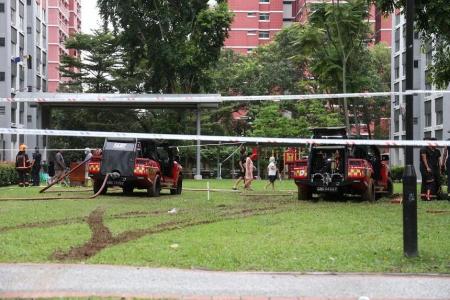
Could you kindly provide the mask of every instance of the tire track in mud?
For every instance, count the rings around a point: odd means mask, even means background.
[[[210,224],[237,218],[243,218],[265,214],[269,212],[281,212],[286,210],[279,209],[279,207],[272,206],[252,209],[248,208],[229,212],[225,212],[212,219],[173,221],[165,222],[149,228],[125,231],[115,236],[113,236],[109,229],[104,225],[103,220],[104,208],[96,208],[90,215],[87,220],[92,232],[92,235],[89,241],[82,245],[73,247],[67,251],[55,251],[49,258],[53,260],[64,261],[76,261],[85,260],[97,254],[106,248],[136,240],[145,236],[165,232],[192,227],[200,225]]]
[[[0,227],[0,233],[6,232],[14,230],[24,229],[43,228],[49,228],[59,226],[77,224],[85,223],[89,216],[83,216],[81,217],[68,218],[61,220],[53,220],[37,222],[20,224],[19,225],[11,226]],[[156,215],[160,215],[167,212],[160,210],[156,210],[148,212],[142,211],[134,211],[128,212],[112,215],[107,217],[107,219],[121,219],[136,218],[152,216]]]
[[[37,222],[25,223],[17,225],[0,227],[0,233],[8,232],[8,231],[24,229],[43,228],[49,228],[59,226],[78,224],[86,223],[88,216],[81,216],[79,217],[67,218],[60,220],[53,220]],[[133,211],[116,214],[107,217],[104,219],[116,219],[139,218],[144,218],[149,216],[153,216],[160,215],[167,213],[167,210],[155,210],[153,211]],[[269,205],[277,205],[281,208],[286,205],[293,204],[297,204],[297,201],[281,200],[277,200],[261,198],[257,197],[248,200],[249,204],[250,202],[263,203]],[[221,204],[214,208],[221,211],[219,215],[223,215],[223,210],[233,211],[234,210],[244,209],[250,206],[246,205],[240,205],[232,206]],[[183,211],[187,211],[187,209],[183,209]],[[258,209],[257,207],[252,209]]]

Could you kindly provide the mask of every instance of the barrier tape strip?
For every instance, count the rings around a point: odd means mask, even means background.
[[[21,134],[25,135],[44,136],[83,137],[113,138],[144,139],[191,141],[214,142],[240,143],[261,144],[303,145],[311,144],[324,145],[346,145],[350,146],[357,145],[372,145],[392,148],[395,147],[422,147],[427,146],[446,147],[450,147],[450,141],[440,141],[398,140],[367,140],[337,139],[322,139],[300,138],[281,138],[259,137],[223,136],[187,135],[164,134],[144,133],[111,132],[91,131],[52,130],[26,129],[0,128],[0,133],[5,134],[14,135]]]
[[[106,103],[165,103],[169,104],[174,103],[187,103],[191,102],[200,104],[209,103],[234,102],[239,101],[276,101],[299,100],[328,99],[353,98],[361,98],[363,99],[377,97],[404,96],[410,95],[433,94],[450,94],[450,90],[409,90],[402,92],[377,92],[334,94],[316,94],[294,95],[238,96],[204,95],[191,95],[187,96],[165,95],[142,95],[102,94],[72,94],[44,93],[39,95],[42,97],[34,97],[0,98],[0,103],[22,102],[43,104],[60,103],[95,103],[99,102]],[[25,93],[19,95],[22,97]]]

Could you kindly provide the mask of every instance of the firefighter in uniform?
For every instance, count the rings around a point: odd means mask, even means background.
[[[30,161],[27,154],[26,153],[27,146],[25,144],[21,144],[19,148],[19,152],[16,156],[16,161],[15,166],[18,174],[19,180],[19,187],[23,187],[24,186],[28,187],[29,186],[28,177],[30,171],[31,165]]]

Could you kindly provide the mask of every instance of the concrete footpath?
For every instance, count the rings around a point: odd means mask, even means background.
[[[292,273],[234,272],[222,272],[195,270],[165,269],[101,265],[25,264],[0,264],[0,298],[37,298],[60,297],[87,297],[91,296],[137,298],[170,299],[249,299],[366,299],[396,299],[450,299],[450,275],[358,274]]]

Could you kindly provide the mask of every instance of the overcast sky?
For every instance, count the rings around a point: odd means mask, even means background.
[[[81,0],[82,10],[82,32],[85,33],[90,33],[92,29],[96,29],[100,27],[101,21],[98,14],[98,10],[96,6],[97,1],[95,0]]]
[[[92,30],[100,28],[100,27],[102,23],[98,14],[98,9],[96,5],[97,1],[95,0],[81,0],[82,10],[82,32],[85,33],[91,33]],[[210,5],[214,5],[216,4],[216,0],[209,0],[208,3]]]

